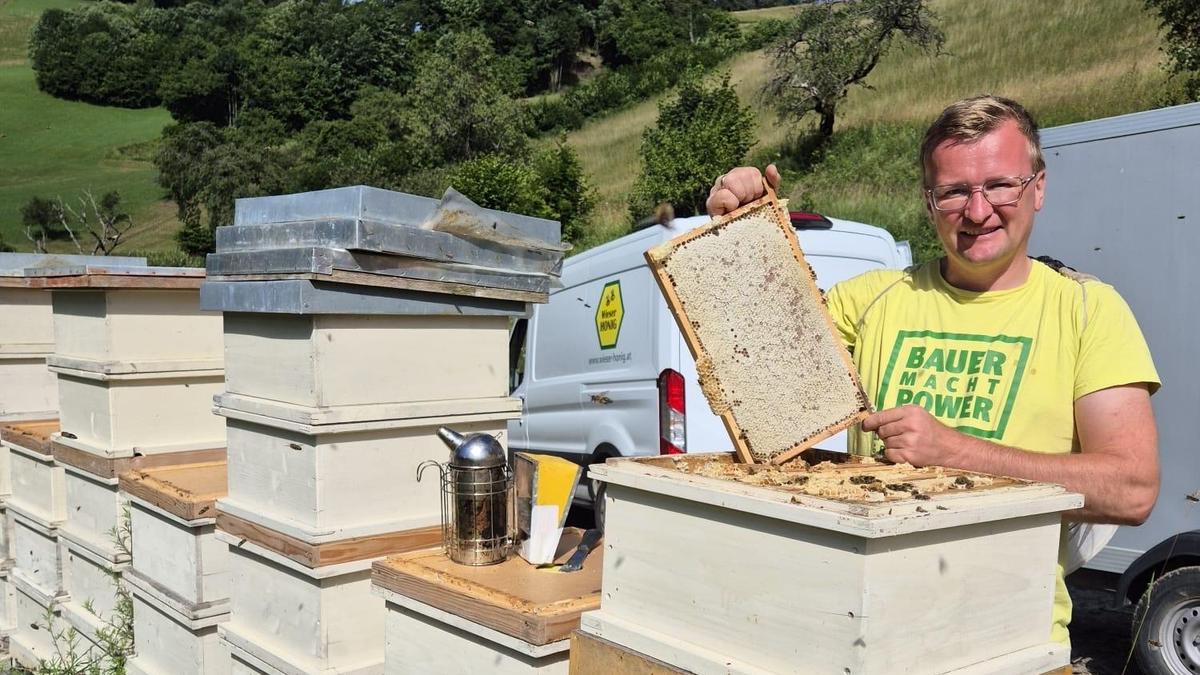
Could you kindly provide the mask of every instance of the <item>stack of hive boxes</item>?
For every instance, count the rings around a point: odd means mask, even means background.
[[[51,646],[44,629],[37,632],[30,624],[45,623],[45,612],[62,593],[57,529],[66,517],[64,470],[54,461],[49,436],[58,430],[57,377],[47,369],[46,360],[55,350],[51,295],[44,291],[44,279],[40,276],[47,266],[95,263],[106,259],[90,256],[53,256],[30,254],[0,254],[0,496],[3,521],[0,530],[0,627],[6,634],[15,631],[22,633],[14,641],[18,654],[23,646],[27,662],[32,656],[29,646],[35,643],[48,650]],[[132,265],[144,264],[144,258],[110,258],[109,262]],[[16,619],[18,606],[22,620]]]
[[[545,300],[549,277],[562,265],[558,242],[557,222],[489,212],[482,217],[502,233],[510,227],[533,243],[516,252],[510,242],[486,242],[421,226],[439,211],[435,200],[358,187],[237,202],[236,226],[218,229],[218,252],[209,257],[209,279],[202,292],[203,307],[225,311],[226,390],[218,399],[216,411],[227,419],[229,496],[218,501],[217,533],[231,548],[231,618],[220,627],[236,673],[376,673],[383,662],[384,605],[370,593],[370,563],[386,555],[430,546],[440,542],[438,481],[416,482],[417,465],[426,460],[446,460],[449,449],[435,436],[438,426],[502,436],[507,420],[519,415],[519,404],[507,395],[507,349],[509,320],[527,313],[528,302]],[[487,270],[445,261],[487,263]]]
[[[228,549],[215,538],[215,500],[225,495],[226,473],[225,461],[215,461],[130,471],[120,477],[121,492],[130,500],[130,526],[133,556],[131,566],[122,576],[133,594],[135,657],[127,663],[130,675],[215,675],[229,673],[229,661],[217,641],[217,625],[228,618]]]
[[[124,499],[118,490],[118,474],[131,468],[223,458],[224,437],[220,420],[211,414],[211,398],[223,388],[220,314],[199,311],[198,292],[204,271],[174,268],[83,266],[39,271],[36,281],[52,295],[55,349],[46,364],[58,377],[59,430],[48,439],[51,456],[28,457],[43,464],[18,475],[17,453],[13,454],[19,508],[13,521],[18,553],[15,572],[19,591],[22,581],[31,581],[33,609],[41,615],[50,607],[90,643],[118,610],[118,575],[128,567],[130,555]],[[13,637],[14,655],[30,660],[44,656],[46,630],[27,629],[17,596],[20,624]],[[30,649],[19,651],[28,636]]]

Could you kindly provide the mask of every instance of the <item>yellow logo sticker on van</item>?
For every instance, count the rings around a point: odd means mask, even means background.
[[[597,334],[601,349],[610,349],[616,347],[623,318],[623,304],[620,285],[620,281],[612,281],[604,285],[598,304],[595,319]]]

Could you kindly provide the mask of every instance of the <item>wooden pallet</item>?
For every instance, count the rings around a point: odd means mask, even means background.
[[[16,422],[0,425],[0,440],[47,456],[53,456],[51,436],[59,431],[59,419]]]
[[[184,520],[189,521],[215,517],[215,501],[227,494],[226,463],[223,459],[219,461],[211,461],[156,467],[134,467],[120,475],[119,484],[121,491],[147,502]],[[153,459],[149,457],[137,459]]]
[[[450,561],[439,548],[392,557],[374,564],[372,578],[375,585],[535,645],[544,645],[567,638],[579,625],[581,613],[599,608],[604,549],[598,547],[586,560],[582,570],[572,573],[564,573],[551,569],[538,569],[516,555],[497,565],[476,567],[463,565]],[[583,533],[578,528],[568,528],[564,533],[556,562],[561,564],[570,556]]]

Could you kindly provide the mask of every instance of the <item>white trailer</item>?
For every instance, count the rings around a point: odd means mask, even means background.
[[[1049,255],[1114,286],[1130,305],[1149,343],[1163,386],[1152,399],[1158,427],[1162,482],[1158,502],[1147,522],[1139,527],[1121,527],[1107,546],[1086,566],[1120,574],[1116,602],[1140,603],[1134,614],[1134,649],[1143,671],[1150,675],[1183,675],[1200,671],[1200,454],[1196,449],[1197,411],[1200,405],[1200,360],[1193,353],[1200,324],[1197,299],[1200,295],[1200,270],[1195,261],[1200,243],[1200,102],[1042,130],[1041,139],[1047,165],[1047,198],[1032,235],[1030,250],[1034,255]]]

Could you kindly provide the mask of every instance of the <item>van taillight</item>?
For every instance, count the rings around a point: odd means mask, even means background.
[[[660,454],[678,454],[686,452],[686,432],[685,415],[686,411],[685,392],[685,382],[683,376],[677,371],[666,369],[658,377],[660,435]]]

